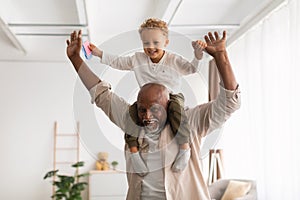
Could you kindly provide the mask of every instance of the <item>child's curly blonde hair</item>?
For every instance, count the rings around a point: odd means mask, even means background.
[[[148,29],[157,29],[161,30],[166,37],[168,37],[168,28],[167,23],[159,19],[154,18],[150,18],[148,19],[142,24],[141,25],[139,29],[139,33],[141,34],[143,30]]]

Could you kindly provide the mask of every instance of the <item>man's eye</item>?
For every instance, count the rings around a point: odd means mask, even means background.
[[[137,110],[141,113],[145,113],[146,111],[146,109],[139,109]]]
[[[151,108],[151,112],[155,113],[159,111],[159,109],[157,108]]]

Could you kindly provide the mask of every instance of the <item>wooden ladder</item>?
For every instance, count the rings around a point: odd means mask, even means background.
[[[208,185],[212,184],[214,182],[219,179],[223,178],[224,176],[223,156],[223,150],[221,149],[210,149],[209,160],[209,170]]]
[[[55,120],[54,126],[54,130],[53,155],[53,169],[56,170],[58,165],[71,165],[76,163],[79,162],[79,155],[80,157],[79,150],[80,145],[79,130],[79,122],[76,123],[76,128],[75,132],[67,133],[63,133],[58,131],[58,124]],[[69,151],[74,152],[76,155],[76,159],[71,161],[71,159],[69,160],[64,161],[58,160],[58,157],[59,153],[63,152],[67,152]],[[73,146],[69,147],[71,146],[66,147],[62,145],[60,146],[57,144],[63,142],[63,138],[73,138],[71,137],[75,138],[75,142],[73,142]],[[53,195],[55,192],[55,186],[53,186]],[[55,177],[57,176],[53,176],[53,181],[55,181]],[[78,168],[76,168],[76,173],[78,173]]]

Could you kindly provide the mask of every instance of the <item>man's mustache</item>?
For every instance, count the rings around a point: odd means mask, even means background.
[[[148,124],[159,122],[157,119],[146,119],[142,120],[143,124],[146,125],[150,125]]]

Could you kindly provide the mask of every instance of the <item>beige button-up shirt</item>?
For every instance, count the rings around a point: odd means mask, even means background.
[[[216,100],[185,110],[190,124],[191,130],[191,141],[190,145],[191,149],[191,157],[187,166],[183,172],[179,173],[174,173],[171,169],[171,165],[175,158],[179,149],[177,142],[173,139],[173,135],[169,125],[166,125],[159,138],[159,146],[165,167],[163,168],[164,176],[164,183],[167,200],[208,200],[210,197],[206,183],[206,181],[202,173],[202,166],[200,149],[202,138],[214,130],[221,128],[225,121],[229,118],[232,113],[240,107],[240,93],[239,88],[233,91],[224,89],[221,85],[219,94]],[[110,90],[110,85],[105,82],[100,82],[99,84],[93,87],[90,91],[92,102],[95,102],[97,106],[103,110],[110,120],[123,130],[125,127],[125,118],[129,117],[128,112],[129,104]],[[128,184],[129,187],[127,197],[128,200],[140,200],[143,177],[140,176],[132,172],[132,167],[127,155],[125,152],[126,161]],[[142,149],[141,155],[145,156],[147,152],[147,145],[144,140],[140,140]]]

